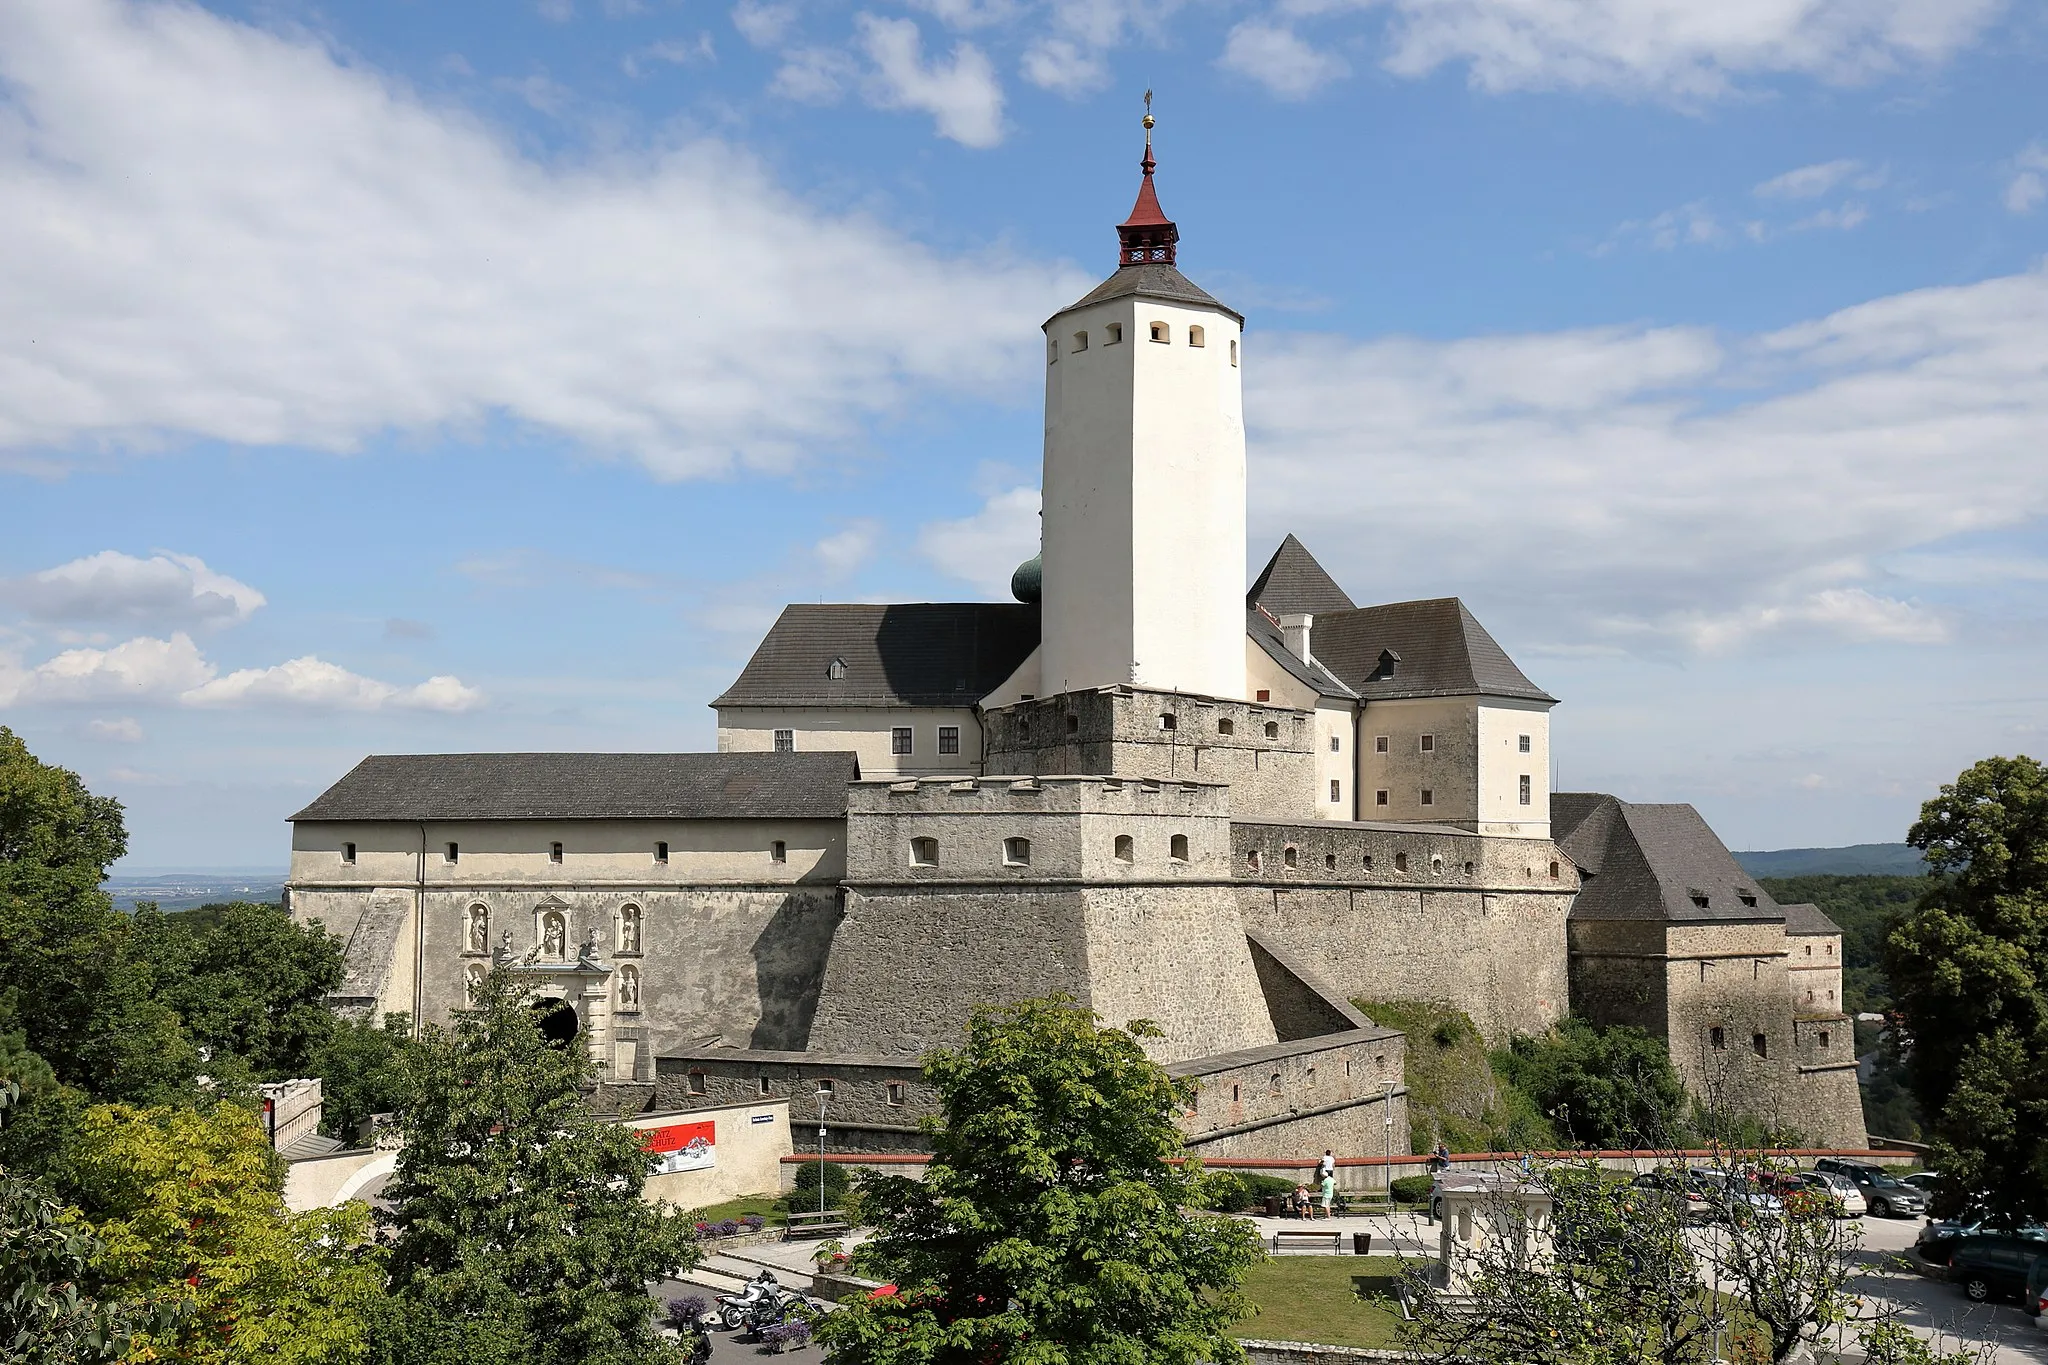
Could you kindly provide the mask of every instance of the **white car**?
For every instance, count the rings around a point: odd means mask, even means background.
[[[1862,1217],[1868,1213],[1867,1202],[1862,1192],[1853,1182],[1838,1174],[1827,1172],[1805,1172],[1801,1177],[1801,1182],[1823,1189],[1838,1200],[1844,1217]]]

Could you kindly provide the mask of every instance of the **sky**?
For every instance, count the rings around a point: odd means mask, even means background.
[[[1293,530],[1362,603],[1457,595],[1550,693],[1560,788],[1695,804],[1733,848],[1900,840],[1923,801],[1974,759],[2048,745],[2048,10],[2015,0],[870,0],[335,0],[0,0],[0,722],[128,807],[131,851],[119,870],[284,866],[290,813],[372,751],[711,749],[716,696],[785,602],[997,598],[1035,543],[1045,318],[1107,275],[1138,178],[1140,95],[1156,91],[1158,184],[1188,276],[1244,313],[1252,571]]]

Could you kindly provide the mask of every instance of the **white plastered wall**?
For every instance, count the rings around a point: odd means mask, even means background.
[[[863,778],[959,774],[972,775],[981,772],[982,732],[973,708],[821,707],[719,709],[718,752],[767,752],[773,750],[776,730],[790,729],[796,752],[855,752]],[[904,726],[912,730],[913,752],[907,756],[892,753],[892,730]],[[959,731],[959,752],[951,755],[938,752],[941,726]]]
[[[1323,697],[1317,703],[1315,719],[1317,786],[1314,796],[1314,808],[1319,818],[1346,821],[1356,819],[1356,785],[1353,775],[1357,707],[1347,699]],[[1337,799],[1331,799],[1332,782],[1337,784]]]
[[[1357,759],[1358,810],[1360,819],[1456,825],[1471,828],[1476,824],[1475,721],[1476,697],[1377,699],[1365,704],[1358,722]],[[1433,737],[1434,747],[1425,753],[1419,745],[1424,734]],[[1388,737],[1388,752],[1379,753],[1375,742],[1380,735]],[[1375,792],[1388,791],[1388,805],[1378,805]],[[1425,789],[1432,795],[1431,804],[1424,806],[1420,797]]]
[[[1479,833],[1548,838],[1550,832],[1548,703],[1489,698],[1478,709],[1478,801]],[[1523,776],[1530,778],[1530,802],[1525,807],[1520,800],[1520,781]],[[1520,739],[1528,736],[1530,752],[1520,752]]]
[[[1045,695],[1128,683],[1232,699],[1246,698],[1242,573],[1245,551],[1245,464],[1237,322],[1222,311],[1127,296],[1058,314],[1049,323],[1043,489],[1044,629],[1041,680]],[[1149,340],[1155,322],[1166,327],[1166,342]],[[1194,326],[1204,329],[1204,346],[1188,344]],[[1107,341],[1110,326],[1121,326],[1121,342]],[[1077,332],[1089,336],[1085,350],[1074,345]]]

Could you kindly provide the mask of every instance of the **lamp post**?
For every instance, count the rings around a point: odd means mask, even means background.
[[[826,1212],[825,1145],[827,1130],[825,1123],[827,1103],[829,1099],[829,1092],[821,1087],[818,1091],[819,1111],[818,1143],[819,1163],[819,1212],[821,1216]]]
[[[1383,1081],[1383,1120],[1385,1155],[1385,1163],[1382,1174],[1386,1185],[1386,1197],[1390,1218],[1393,1212],[1391,1160],[1391,1143],[1393,1123],[1392,1101],[1398,1085],[1393,1079]]]

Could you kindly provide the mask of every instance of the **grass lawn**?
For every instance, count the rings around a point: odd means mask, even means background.
[[[1251,1269],[1245,1290],[1262,1311],[1231,1329],[1236,1337],[1310,1342],[1353,1347],[1382,1348],[1397,1346],[1396,1325],[1401,1319],[1392,1295],[1401,1262],[1390,1256],[1287,1256],[1270,1258]]]
[[[729,1219],[736,1220],[746,1215],[753,1214],[763,1217],[768,1225],[781,1226],[786,1220],[786,1215],[776,1207],[778,1196],[760,1194],[739,1197],[711,1206],[690,1211],[688,1216],[692,1221],[715,1223]]]

